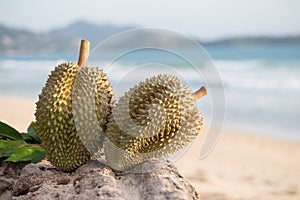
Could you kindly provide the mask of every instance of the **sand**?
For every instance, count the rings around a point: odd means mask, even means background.
[[[199,160],[201,137],[197,139],[188,152],[175,163],[180,171],[196,188],[199,193],[202,194],[203,199],[242,199],[269,200],[278,199],[282,200],[287,199],[300,199],[300,142],[287,141],[259,136],[253,134],[249,134],[225,130],[220,140],[210,155],[203,160]]]
[[[189,150],[175,163],[182,175],[195,186],[202,199],[223,200],[246,199],[270,200],[276,199],[280,200],[291,199],[300,199],[300,142],[259,136],[254,134],[243,132],[237,132],[233,130],[225,130],[221,138],[211,154],[202,160],[198,159],[202,142],[205,135],[206,130],[205,127],[201,134],[195,141]],[[11,125],[20,131],[25,131],[30,122],[34,120],[35,100],[31,99],[17,98],[0,96],[0,120],[5,122]]]
[[[15,128],[19,131],[26,131],[27,127],[29,126],[31,122],[35,120],[34,114],[35,110],[35,104],[36,100],[32,99],[21,98],[11,97],[0,96],[0,121],[4,122],[14,127]]]

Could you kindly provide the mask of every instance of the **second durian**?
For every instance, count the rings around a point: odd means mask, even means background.
[[[114,169],[120,171],[126,170],[140,163],[156,158],[166,157],[181,149],[194,139],[200,131],[202,124],[202,118],[195,104],[195,96],[189,87],[182,83],[178,77],[170,75],[159,75],[148,79],[132,88],[121,97],[118,102],[113,108],[108,121],[106,133],[106,140],[104,150],[108,165]]]

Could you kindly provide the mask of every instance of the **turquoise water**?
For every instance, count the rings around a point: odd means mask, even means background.
[[[237,46],[233,47],[219,46],[211,46],[206,48],[223,80],[226,97],[226,116],[225,127],[275,136],[296,139],[300,139],[300,45],[270,45],[268,46]],[[151,50],[130,53],[109,64],[105,60],[105,55],[100,56],[95,53],[90,55],[90,65],[104,67],[118,96],[135,84],[153,75],[161,73],[174,73],[178,75],[195,90],[202,85],[208,86],[210,90],[223,87],[220,83],[214,83],[214,77],[199,77],[194,68],[187,62],[181,58],[168,52]],[[16,57],[0,56],[0,95],[7,95],[24,97],[37,98],[50,72],[57,64],[67,60],[76,61],[77,53],[72,54],[64,54],[21,56]],[[197,104],[202,113],[208,120],[211,116],[210,98],[205,98]],[[205,71],[205,63],[197,63],[200,70]],[[190,52],[190,57],[197,56],[194,52]]]

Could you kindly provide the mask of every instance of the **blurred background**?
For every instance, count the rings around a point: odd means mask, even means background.
[[[95,0],[85,1],[31,0],[23,1],[12,0],[1,2],[0,23],[0,99],[5,100],[9,98],[8,103],[1,105],[0,121],[12,122],[19,128],[23,128],[24,121],[29,123],[33,119],[34,104],[27,110],[23,106],[8,105],[9,110],[3,106],[12,103],[22,105],[22,99],[31,103],[37,100],[39,94],[51,70],[58,64],[64,61],[77,61],[80,39],[85,38],[91,41],[90,66],[106,67],[118,50],[141,43],[152,43],[164,45],[171,48],[184,49],[191,56],[201,60],[203,55],[207,55],[205,59],[211,59],[214,66],[218,71],[222,81],[215,83],[210,79],[205,80],[195,76],[194,69],[188,63],[168,52],[151,50],[133,52],[126,54],[114,61],[106,71],[113,85],[117,86],[119,80],[127,76],[127,83],[121,86],[124,90],[153,74],[168,72],[170,68],[180,74],[193,89],[205,84],[209,89],[224,87],[226,98],[225,110],[226,112],[225,129],[285,140],[300,141],[300,37],[300,0],[251,0],[204,1],[190,0],[175,2],[170,0],[160,1],[156,0],[148,1],[129,0],[125,1],[99,1]],[[143,27],[152,27],[170,30],[186,36],[204,48],[200,53],[192,51],[189,45],[177,39],[173,39],[163,33],[154,36],[143,31],[109,47],[104,51],[96,46],[106,39],[121,32]],[[212,107],[211,98],[205,98],[198,105],[205,119],[211,117]],[[29,118],[19,117],[23,107],[30,114]],[[205,64],[198,62],[196,68],[205,70]],[[116,95],[120,95],[125,91],[120,91]],[[18,117],[20,123],[14,123]],[[131,71],[138,66],[139,70]],[[129,76],[130,72],[135,75]],[[16,101],[11,99],[20,99]]]
[[[90,39],[93,48],[101,42],[113,35],[133,28],[154,27],[172,30],[190,37],[203,46],[210,56],[218,69],[224,82],[226,97],[226,126],[233,128],[244,129],[254,132],[276,136],[299,139],[300,97],[300,15],[298,11],[300,4],[297,0],[279,1],[264,0],[260,1],[246,1],[232,0],[221,2],[215,0],[211,1],[188,1],[176,3],[169,1],[158,1],[144,2],[133,0],[124,2],[112,1],[103,3],[98,1],[43,1],[31,0],[24,2],[11,0],[1,2],[0,25],[0,95],[11,95],[21,97],[37,98],[51,69],[61,61],[77,61],[79,43],[81,38]],[[193,74],[189,66],[176,57],[160,52],[145,51],[128,55],[118,60],[115,72],[119,72],[129,66],[154,62],[166,64],[179,70],[181,74]],[[164,43],[167,47],[174,46],[178,49],[182,47],[182,43],[159,35],[146,37],[144,32],[129,38],[121,45],[132,45],[147,40],[154,43]],[[97,47],[90,56],[91,61],[109,61],[109,53],[122,47],[117,45],[108,49],[106,53],[97,54]],[[112,81],[121,79],[120,74],[111,73],[110,77]],[[204,106],[203,114],[208,115],[209,110],[205,110]],[[195,87],[201,83],[193,82]],[[96,62],[95,65],[104,65]]]

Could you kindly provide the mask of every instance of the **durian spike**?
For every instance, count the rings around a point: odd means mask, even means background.
[[[81,67],[86,67],[88,58],[89,56],[90,46],[90,42],[88,40],[82,39],[81,42],[79,55],[78,64]]]
[[[196,101],[203,97],[207,95],[208,93],[207,89],[203,86],[195,92],[193,93],[195,100]]]

